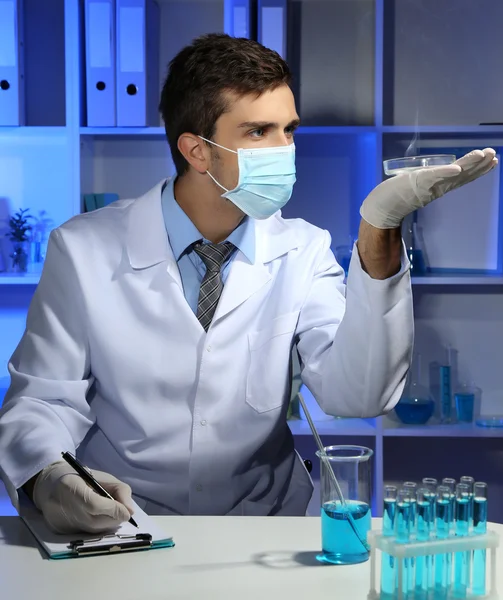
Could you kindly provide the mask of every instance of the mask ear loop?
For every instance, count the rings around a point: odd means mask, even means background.
[[[238,152],[234,150],[230,149],[218,144],[199,135],[198,137],[203,140],[210,144],[211,144],[225,150],[233,153],[238,154]]]
[[[235,151],[227,148],[218,144],[199,135],[198,137],[208,143],[233,153],[237,154],[239,153]],[[217,186],[218,186],[226,192],[230,191],[219,183],[211,174],[207,169],[206,172]]]
[[[226,192],[227,192],[231,191],[227,189],[218,182],[207,169],[206,172],[217,186],[218,186]]]

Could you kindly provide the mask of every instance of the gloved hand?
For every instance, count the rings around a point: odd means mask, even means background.
[[[450,165],[423,168],[393,177],[383,182],[374,189],[363,202],[360,211],[362,218],[371,225],[380,229],[391,229],[399,227],[406,216],[452,190],[460,187],[484,175],[496,166],[498,161],[495,157],[495,152],[491,147],[484,150],[476,150],[469,153]]]
[[[131,490],[130,486],[120,481],[111,475],[100,471],[91,471],[94,477],[116,500],[100,496],[64,461],[57,461],[42,470],[36,480],[33,491],[33,502],[43,514],[46,521],[52,530],[58,533],[66,533],[83,532],[98,533],[117,529],[121,523],[128,521],[133,512]]]

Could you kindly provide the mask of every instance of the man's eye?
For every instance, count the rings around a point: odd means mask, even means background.
[[[263,129],[257,129],[252,131],[251,130],[250,135],[253,137],[263,137],[264,133],[265,135],[265,130]]]

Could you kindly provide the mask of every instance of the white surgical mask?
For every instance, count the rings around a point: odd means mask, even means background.
[[[232,150],[199,136],[203,140],[218,147],[238,155],[239,176],[237,185],[233,190],[228,190],[223,186],[207,170],[207,173],[216,184],[225,191],[221,196],[230,200],[247,215],[256,219],[266,219],[283,207],[291,197],[294,184],[296,180],[295,155],[295,148],[294,144],[286,146],[242,149]]]

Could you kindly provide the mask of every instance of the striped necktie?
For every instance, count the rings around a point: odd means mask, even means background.
[[[221,271],[223,265],[235,250],[235,246],[229,242],[225,242],[220,244],[214,244],[210,243],[206,244],[198,243],[193,248],[196,253],[200,256],[206,267],[206,273],[201,283],[199,294],[197,312],[197,317],[205,331],[208,331],[211,323],[223,289],[223,285]]]

